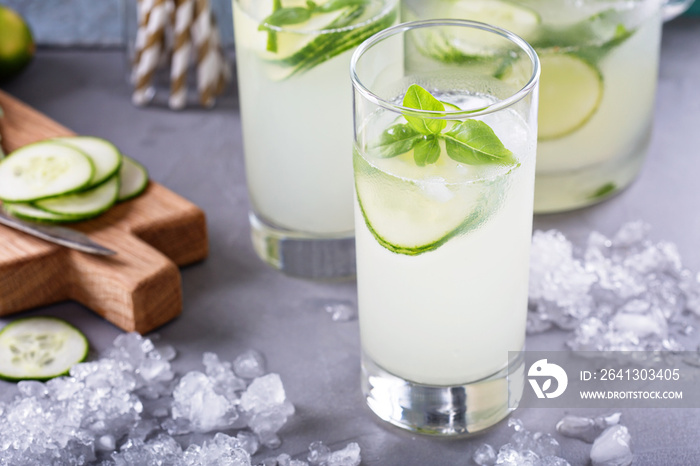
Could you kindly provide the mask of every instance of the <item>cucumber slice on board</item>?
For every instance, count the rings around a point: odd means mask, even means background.
[[[61,319],[50,317],[29,317],[15,320],[0,330],[0,378],[13,381],[26,380],[45,380],[67,374],[74,365],[85,360],[88,354],[89,346],[87,339],[84,334],[70,324]]]
[[[63,137],[51,139],[53,141],[68,145],[82,151],[86,155],[90,158],[93,163],[95,170],[89,185],[90,187],[97,186],[111,177],[118,171],[122,162],[122,155],[115,145],[105,139],[89,136],[77,136],[73,137]]]
[[[127,156],[123,156],[122,163],[119,174],[120,180],[120,187],[118,197],[119,202],[127,200],[137,196],[143,192],[146,188],[148,183],[148,173],[146,169],[142,164]]]
[[[98,215],[106,211],[116,202],[119,191],[119,175],[114,175],[105,182],[91,189],[72,194],[56,197],[35,202],[34,206],[39,209],[50,213],[73,218],[87,219]]]
[[[574,54],[558,53],[540,54],[541,70],[539,103],[538,136],[542,140],[559,138],[571,133],[583,126],[592,116],[599,107],[604,91],[603,77],[600,71],[587,61]]]
[[[48,223],[62,223],[81,221],[84,218],[56,214],[42,210],[29,203],[4,203],[3,208],[11,215],[21,219],[32,221],[36,221]]]
[[[94,166],[89,157],[79,150],[72,147],[49,141],[30,144],[16,150],[0,162],[0,200],[11,202],[27,202],[74,192],[80,190],[89,185],[94,173]]]

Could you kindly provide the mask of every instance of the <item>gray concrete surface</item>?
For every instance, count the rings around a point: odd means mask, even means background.
[[[271,371],[279,372],[298,413],[281,432],[284,444],[276,453],[302,454],[311,441],[319,440],[338,448],[353,440],[361,444],[364,465],[469,465],[472,452],[483,442],[502,445],[511,433],[504,423],[478,438],[444,440],[407,433],[383,424],[365,407],[359,390],[359,346],[357,322],[333,323],[318,305],[324,299],[356,300],[355,283],[323,284],[288,278],[263,265],[255,256],[248,237],[247,202],[237,98],[232,88],[212,111],[194,109],[179,113],[157,108],[137,109],[130,104],[130,91],[125,82],[122,53],[115,51],[40,50],[34,63],[23,75],[2,88],[79,133],[104,136],[147,166],[153,179],[197,203],[207,212],[212,255],[206,261],[183,269],[184,314],[157,332],[180,351],[174,367],[181,372],[201,367],[202,351],[215,351],[228,360],[250,347],[264,351]],[[655,123],[650,156],[637,182],[607,203],[572,213],[536,217],[535,229],[559,228],[575,240],[582,241],[593,228],[610,234],[626,221],[640,219],[652,224],[652,237],[676,242],[689,269],[700,271],[700,143],[700,18],[684,18],[665,25]],[[637,465],[700,465],[700,409],[640,409],[623,411],[624,424],[630,428]],[[77,303],[67,302],[25,313],[62,316],[86,332],[96,352],[106,348],[120,331]],[[554,433],[555,423],[565,411],[521,409],[517,413],[529,429]],[[559,437],[566,457],[574,465],[587,464],[589,445]],[[563,349],[563,334],[554,332],[528,338],[529,348]],[[0,392],[10,397],[12,384],[0,383]],[[256,458],[261,459],[272,453],[264,451]]]

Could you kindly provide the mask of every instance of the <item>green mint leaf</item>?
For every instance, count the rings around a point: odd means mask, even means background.
[[[422,135],[406,124],[396,124],[386,129],[380,137],[378,142],[371,147],[375,156],[382,158],[391,158],[405,153],[411,150],[423,139]]]
[[[612,39],[608,42],[602,47],[606,51],[608,51],[625,41],[635,32],[626,28],[624,24],[620,23],[615,27],[615,30]]]
[[[614,39],[617,39],[628,36],[630,34],[629,30],[624,26],[626,25],[619,23],[616,27],[614,35]]]
[[[604,197],[614,192],[617,188],[614,183],[607,183],[596,190],[593,194],[588,197],[590,199],[596,199]]]
[[[311,17],[312,13],[309,9],[301,7],[289,7],[287,8],[282,8],[275,11],[261,22],[258,30],[268,30],[270,26],[278,26],[276,27],[298,24],[308,21]]]
[[[277,32],[273,30],[268,30],[268,37],[266,47],[267,51],[269,51],[273,53],[277,53],[278,49],[278,40]],[[273,5],[272,9],[273,13],[281,9],[282,7],[281,0],[273,0]],[[261,25],[258,30],[263,30],[267,29]]]
[[[443,104],[422,87],[416,84],[412,84],[408,89],[404,97],[402,105],[405,107],[420,110],[439,112],[444,112],[445,108]],[[404,116],[408,123],[417,131],[425,135],[438,134],[445,128],[446,124],[445,120],[424,118],[407,115]]]
[[[317,11],[325,13],[336,11],[345,8],[353,6],[366,6],[370,4],[370,0],[330,0],[324,4],[317,7]]]
[[[430,136],[424,136],[421,141],[416,144],[414,148],[414,160],[417,166],[423,166],[435,163],[439,159],[441,151],[439,144],[439,140],[437,136],[432,135]]]
[[[268,39],[266,45],[267,52],[268,51],[273,53],[277,53],[278,49],[277,33],[278,32],[270,30],[272,31],[268,31]]]
[[[449,132],[443,135],[448,156],[458,162],[473,165],[491,164],[510,165],[515,165],[517,162],[511,151],[506,149],[489,125],[479,120],[470,119],[454,126]]]

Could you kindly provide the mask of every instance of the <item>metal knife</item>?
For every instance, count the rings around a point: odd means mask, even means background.
[[[7,226],[50,242],[87,253],[101,255],[113,255],[117,253],[93,241],[86,235],[73,229],[52,225],[46,225],[24,221],[8,215],[0,210],[0,223]]]

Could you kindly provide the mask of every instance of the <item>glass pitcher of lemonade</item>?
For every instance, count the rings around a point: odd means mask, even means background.
[[[403,20],[434,18],[459,18],[485,22],[510,30],[530,43],[538,53],[541,63],[537,165],[534,209],[536,213],[565,211],[599,202],[617,193],[632,182],[642,167],[651,140],[662,22],[684,12],[693,1],[635,0],[438,0],[427,2],[420,0],[404,0]],[[434,49],[447,61],[471,60],[469,51]],[[505,63],[501,73],[505,78],[511,72]]]

